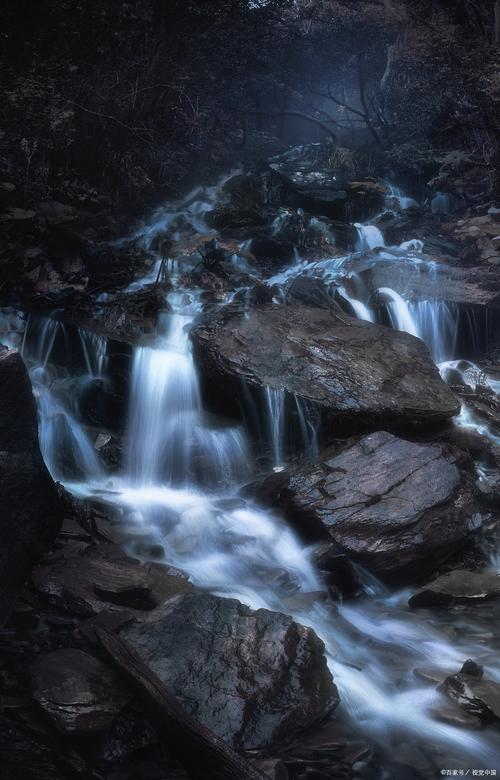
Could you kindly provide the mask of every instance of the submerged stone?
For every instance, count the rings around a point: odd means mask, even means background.
[[[457,604],[471,605],[500,597],[500,576],[491,573],[460,570],[456,570],[448,573],[427,584],[414,593],[409,600],[409,605],[414,608],[423,607],[445,607]]]

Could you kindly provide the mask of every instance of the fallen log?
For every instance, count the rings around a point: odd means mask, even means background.
[[[129,683],[145,706],[147,712],[159,735],[164,740],[170,752],[177,757],[194,780],[266,780],[266,776],[237,753],[218,736],[190,717],[156,674],[149,669],[129,643],[101,626],[94,626],[94,633],[100,645]]]

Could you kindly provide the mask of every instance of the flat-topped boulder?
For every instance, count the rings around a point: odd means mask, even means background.
[[[357,443],[336,454],[288,473],[274,475],[265,480],[258,491],[260,499],[281,509],[292,524],[308,539],[332,538],[339,550],[389,583],[407,584],[418,580],[435,570],[437,566],[467,543],[482,522],[483,516],[475,500],[470,480],[459,467],[457,453],[440,444],[415,444],[396,437],[385,431],[362,437]]]
[[[321,414],[323,427],[338,435],[341,430],[391,428],[395,430],[420,426],[429,426],[443,424],[459,412],[460,403],[440,377],[423,342],[411,335],[339,314],[333,309],[319,309],[294,303],[287,306],[268,304],[251,309],[247,317],[237,316],[215,319],[197,326],[191,333],[195,358],[200,374],[207,403],[221,410],[233,410],[245,402],[246,390],[269,387],[281,390],[294,401],[298,398],[312,403]]]
[[[151,615],[149,619],[126,627],[121,633],[134,647],[145,662],[159,677],[195,719],[238,749],[263,748],[286,739],[325,717],[338,703],[339,697],[326,663],[323,643],[312,630],[295,623],[291,617],[262,609],[254,611],[236,600],[193,593]]]
[[[359,269],[361,279],[366,283],[368,291],[372,292],[382,288],[391,288],[409,301],[418,301],[439,299],[448,303],[470,306],[481,308],[488,307],[500,308],[500,273],[495,270],[483,268],[463,268],[437,264],[401,262],[401,258],[395,257],[394,260],[378,258],[376,262],[366,263],[367,267]]]

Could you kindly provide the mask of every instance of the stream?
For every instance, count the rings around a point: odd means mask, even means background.
[[[203,408],[199,381],[190,346],[189,328],[204,309],[203,290],[183,288],[181,270],[174,264],[171,290],[166,297],[167,311],[160,316],[155,336],[132,350],[125,465],[119,474],[108,474],[98,457],[91,434],[81,423],[74,388],[96,378],[106,383],[108,368],[107,339],[80,329],[82,371],[76,376],[51,362],[55,344],[64,351],[65,325],[55,319],[5,310],[0,317],[0,341],[20,349],[28,363],[39,410],[42,453],[52,475],[76,495],[100,501],[112,507],[123,526],[126,549],[146,561],[149,549],[162,550],[163,560],[187,573],[195,586],[215,594],[235,598],[252,607],[285,612],[316,631],[325,644],[329,664],[342,701],[335,713],[356,736],[363,735],[378,744],[381,750],[397,753],[413,740],[435,767],[496,768],[500,752],[497,735],[488,729],[477,732],[445,722],[440,715],[448,700],[413,669],[430,666],[457,672],[468,657],[484,666],[485,676],[500,683],[500,656],[488,605],[478,607],[473,621],[470,612],[412,611],[407,607],[410,590],[391,591],[366,572],[360,571],[365,593],[360,600],[334,605],[316,596],[326,589],[313,565],[312,548],[304,545],[279,515],[239,496],[240,488],[254,479],[262,452],[256,452],[248,422],[258,417],[275,472],[286,467],[290,454],[285,444],[285,405],[281,391],[267,388],[260,409],[245,409],[246,425],[215,417]],[[426,263],[439,288],[439,266],[423,256],[418,240],[389,248],[377,226],[357,224],[358,247],[344,256],[311,261],[296,254],[290,266],[264,282],[283,291],[300,274],[321,278],[346,312],[360,319],[388,324],[424,340],[445,381],[458,372],[464,383],[473,386],[475,373],[480,371],[471,358],[460,354],[458,309],[441,300],[408,301],[389,287],[380,287],[377,307],[365,293],[356,265],[391,259],[411,269]],[[158,210],[134,237],[149,252],[155,238],[181,219],[194,232],[209,232],[203,220],[216,198],[220,185],[194,191],[182,200]],[[304,405],[296,404],[302,439],[302,453],[312,458],[318,450],[315,422]],[[455,425],[471,428],[497,442],[499,437],[464,404]],[[158,254],[148,274],[128,287],[130,293],[157,279],[162,258]],[[77,477],[70,478],[60,470],[60,452],[69,448]],[[413,202],[393,187],[389,199],[400,198],[402,209]],[[488,375],[485,380],[494,393],[500,396],[500,379]],[[245,290],[238,290],[219,305],[244,298]],[[491,568],[497,572],[500,555],[492,551]],[[234,254],[232,262],[248,268],[247,261]],[[472,340],[481,338],[471,321]],[[274,296],[276,306],[283,296]]]

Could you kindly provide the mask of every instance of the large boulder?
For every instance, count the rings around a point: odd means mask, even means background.
[[[37,411],[27,370],[19,353],[15,351],[2,349],[0,355],[0,528],[2,542],[0,549],[0,625],[4,623],[11,611],[16,594],[29,574],[33,565],[48,547],[58,531],[62,522],[62,513],[56,487],[44,464],[39,447]]]
[[[484,308],[494,307],[498,309],[500,305],[500,272],[492,271],[481,268],[464,269],[441,264],[433,266],[422,264],[401,263],[396,253],[394,259],[379,259],[375,262],[366,261],[365,267],[357,265],[361,278],[372,291],[384,287],[393,289],[409,301],[431,301],[437,298],[448,303],[477,307],[477,312]]]
[[[215,408],[238,411],[238,404],[244,404],[248,389],[258,390],[267,386],[282,390],[294,405],[296,397],[314,404],[322,418],[323,430],[338,435],[341,430],[391,428],[395,429],[442,424],[458,413],[460,404],[440,377],[423,342],[410,335],[338,314],[332,309],[319,309],[295,304],[286,306],[264,305],[251,309],[247,317],[215,318],[194,328],[191,334],[195,358],[200,374],[207,403]]]
[[[266,747],[285,739],[323,718],[339,701],[337,691],[326,663],[323,644],[311,629],[300,626],[289,616],[261,609],[254,611],[237,601],[204,594],[188,594],[180,602],[172,603],[150,619],[124,628],[122,633],[194,718],[238,749],[253,749]]]
[[[261,499],[282,509],[290,521],[306,536],[313,539],[332,538],[339,550],[367,568],[388,583],[407,584],[420,579],[435,570],[439,564],[466,544],[483,521],[483,517],[475,500],[469,478],[459,468],[457,454],[440,444],[415,444],[396,437],[386,432],[379,432],[364,437],[355,444],[338,453],[292,472],[274,475],[265,480],[258,493]]]

